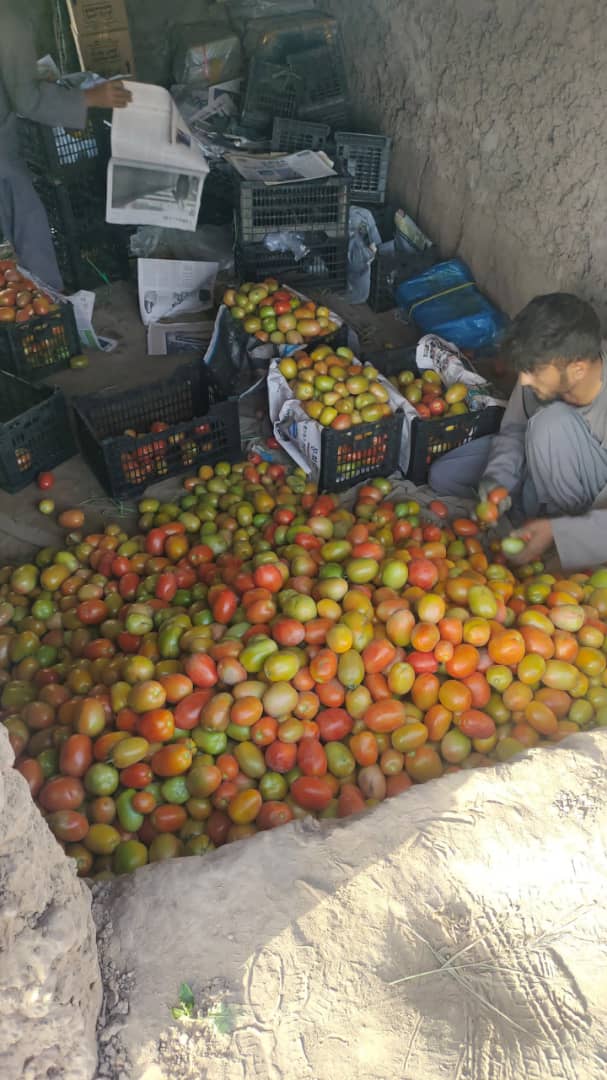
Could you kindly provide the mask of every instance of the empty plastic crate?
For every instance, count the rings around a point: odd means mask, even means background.
[[[435,459],[456,448],[484,436],[498,433],[504,412],[500,406],[490,406],[484,409],[453,416],[444,416],[434,419],[413,418],[410,428],[410,453],[406,477],[418,486],[427,483],[429,469]],[[416,350],[414,346],[365,354],[365,360],[373,364],[386,376],[392,376],[404,370],[410,370],[419,376],[419,371],[415,362]]]
[[[337,40],[331,44],[308,50],[289,56],[290,66],[300,82],[298,113],[300,119],[329,124],[333,128],[345,128],[348,122],[350,110],[345,62],[339,41]]]
[[[108,225],[105,221],[105,184],[66,184],[34,177],[34,185],[44,205],[48,218],[58,263],[66,288],[76,291],[80,289],[94,289],[105,282],[126,279],[128,275],[128,230],[123,227]]]
[[[70,425],[68,409],[63,391],[55,387],[35,386],[11,374],[0,370],[0,487],[10,493],[15,493],[30,484],[41,471],[52,469],[73,455],[76,449]]]
[[[272,137],[272,150],[287,154],[307,149],[316,151],[325,149],[330,133],[329,125],[297,120],[276,117],[274,121]]]
[[[290,68],[269,64],[256,56],[251,60],[241,118],[243,124],[261,130],[270,128],[275,117],[296,118],[301,92],[301,81]]]
[[[348,177],[333,176],[307,181],[268,186],[262,182],[244,180],[236,173],[237,239],[239,243],[262,242],[268,233],[280,231],[301,232],[322,232],[335,240],[347,237],[350,201],[349,194],[350,181]]]
[[[385,196],[390,160],[391,139],[384,136],[338,131],[335,136],[336,155],[352,178],[351,196],[354,201],[382,203]]]
[[[258,52],[262,54],[265,60],[275,63],[284,63],[289,55],[301,51],[332,43],[339,40],[339,32],[336,20],[320,12],[299,11],[296,13],[283,15],[274,13],[258,18],[250,18],[243,30],[242,38],[244,51],[248,55]]]
[[[59,311],[35,317],[24,323],[0,323],[0,368],[29,381],[37,381],[69,366],[70,358],[80,353],[81,349],[72,306],[69,302],[61,305]]]
[[[135,496],[152,483],[186,471],[194,472],[203,464],[212,464],[220,460],[235,461],[241,453],[240,430],[237,400],[226,400],[201,361],[180,368],[167,378],[129,390],[101,392],[76,398],[73,402],[77,433],[83,455],[104,488],[115,498]],[[151,434],[151,425],[158,422],[169,424],[168,429]],[[128,428],[142,433],[134,437],[123,435]]]
[[[337,291],[345,289],[347,282],[347,269],[348,243],[346,239],[338,240],[326,237],[307,237],[303,234],[302,238],[309,248],[309,253],[298,262],[290,252],[271,252],[262,243],[238,245],[236,249],[236,269],[241,280],[262,280],[267,277],[272,277],[299,290],[305,291],[307,287],[328,288]]]
[[[111,127],[105,121],[112,113],[91,111],[85,129],[80,131],[70,130],[63,127],[51,127],[26,119],[18,119],[18,135],[21,155],[32,171],[42,176],[65,180],[77,172],[82,176],[82,167],[93,166],[101,171],[105,168],[110,156]]]

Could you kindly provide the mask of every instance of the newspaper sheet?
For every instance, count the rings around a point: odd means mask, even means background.
[[[336,175],[331,161],[324,153],[306,150],[288,155],[274,155],[256,156],[236,154],[226,155],[227,159],[246,181],[262,182],[268,186],[318,179]]]
[[[147,351],[150,356],[164,356],[185,353],[193,354],[200,357],[205,353],[213,332],[213,322],[195,320],[190,322],[171,322],[153,323],[148,326],[147,337]]]
[[[116,224],[139,225],[148,224],[194,231],[197,223],[204,182],[209,170],[207,162],[169,93],[160,87],[131,82],[132,101],[127,108],[114,111],[112,127],[112,156],[108,168],[106,220]]]
[[[141,318],[146,326],[166,318],[175,319],[179,316],[189,315],[208,310],[213,306],[213,295],[219,264],[214,262],[175,261],[159,259],[138,259],[138,283]]]

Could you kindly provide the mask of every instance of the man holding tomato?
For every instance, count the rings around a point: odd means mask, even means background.
[[[62,281],[44,208],[34,189],[26,167],[18,154],[17,117],[21,116],[51,126],[63,126],[74,129],[83,129],[86,125],[88,108],[112,109],[126,107],[132,96],[121,82],[107,82],[87,90],[69,89],[38,80],[33,32],[28,19],[16,3],[0,0],[0,229],[5,239],[10,240],[22,265],[53,288],[62,289]]]
[[[515,519],[524,522],[518,531],[526,546],[513,562],[521,565],[541,558],[554,545],[564,570],[593,567],[607,561],[607,355],[602,349],[599,318],[590,304],[571,294],[557,293],[534,298],[512,322],[503,344],[502,355],[511,361],[518,378],[498,435],[475,441],[440,458],[430,470],[430,484],[439,494],[472,495],[475,488],[483,501],[491,490],[503,486],[509,494],[499,506],[503,512],[513,507]]]

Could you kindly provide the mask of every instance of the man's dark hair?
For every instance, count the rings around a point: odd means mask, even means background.
[[[536,297],[528,303],[514,319],[507,330],[502,342],[501,355],[510,362],[518,373],[529,372],[550,364],[563,367],[577,359],[597,359],[600,354],[601,335],[599,318],[591,305],[572,294],[564,293],[553,293]]]

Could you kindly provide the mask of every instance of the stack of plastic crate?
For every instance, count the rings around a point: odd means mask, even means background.
[[[105,221],[106,173],[110,150],[110,129],[103,113],[92,113],[83,131],[70,131],[62,127],[51,128],[28,120],[19,120],[19,134],[21,154],[29,167],[34,185],[46,209],[60,269],[67,289],[94,288],[106,282],[123,278],[128,275],[127,232],[123,228],[107,225]]]

